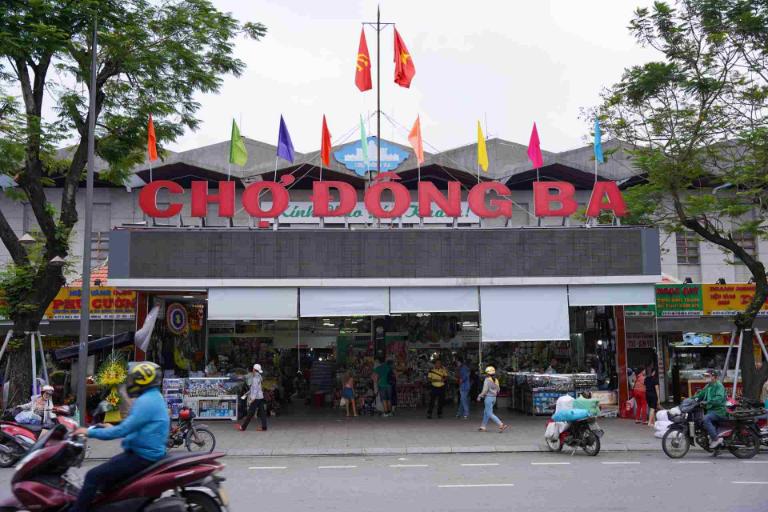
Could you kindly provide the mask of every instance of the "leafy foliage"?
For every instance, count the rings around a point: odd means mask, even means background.
[[[736,319],[737,328],[750,329],[758,312],[768,296],[768,283],[764,264],[741,244],[745,235],[755,239],[768,237],[768,4],[760,0],[678,0],[673,3],[657,2],[650,8],[637,9],[629,27],[639,44],[658,50],[661,60],[625,70],[621,80],[605,91],[598,113],[608,133],[622,142],[630,150],[635,166],[646,176],[646,183],[627,190],[626,197],[631,213],[630,222],[657,224],[668,232],[693,231],[701,238],[718,246],[749,269],[756,284],[755,298]],[[749,355],[747,364],[752,362],[751,350]]]

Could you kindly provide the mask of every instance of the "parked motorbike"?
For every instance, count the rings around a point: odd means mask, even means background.
[[[742,397],[729,412],[733,415],[738,417],[755,418],[757,425],[757,431],[762,449],[768,449],[768,412],[764,406],[764,402],[757,400]]]
[[[223,457],[224,453],[207,453],[203,454],[179,454],[166,457],[114,487],[107,489],[97,497],[92,506],[92,510],[118,510],[126,512],[222,512],[227,510],[228,499],[220,484],[225,479],[217,475],[225,466],[216,459]],[[67,471],[76,464],[85,448],[84,438],[68,434],[64,426],[58,425],[41,437],[30,452],[19,464],[11,480],[12,495],[0,499],[0,510],[11,512],[26,510],[49,512],[64,510],[73,504],[79,492],[79,487],[66,477]]]
[[[178,423],[172,427],[168,439],[168,448],[170,449],[184,445],[191,452],[211,452],[215,449],[216,441],[215,436],[209,429],[204,426],[197,426],[195,422],[196,417],[194,413],[191,409],[185,407],[179,410]]]
[[[562,450],[565,445],[571,447],[575,450],[580,448],[588,455],[595,456],[600,452],[601,446],[600,440],[604,432],[598,424],[596,417],[592,416],[577,421],[569,422],[567,430],[561,432],[557,439],[546,439],[546,443],[549,450],[553,452],[558,452]],[[548,424],[553,422],[553,420],[549,420]]]
[[[44,430],[52,428],[56,425],[60,425],[70,432],[74,431],[78,426],[75,420],[71,418],[72,413],[69,406],[55,406],[52,411],[55,417],[53,423],[46,425],[35,425],[6,420],[0,420],[0,467],[6,468],[12,466],[20,459],[25,456],[37,441]]]
[[[672,422],[662,439],[662,449],[669,458],[681,458],[685,456],[692,445],[697,445],[716,456],[723,450],[727,450],[739,459],[748,459],[753,457],[759,452],[760,444],[760,435],[754,416],[737,414],[728,419],[720,421],[718,425],[718,435],[723,438],[723,443],[713,450],[709,445],[709,437],[703,423],[704,413],[704,404],[698,400],[692,398],[686,400],[677,408],[670,410],[669,418]]]

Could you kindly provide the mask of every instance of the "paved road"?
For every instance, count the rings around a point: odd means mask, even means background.
[[[740,512],[768,511],[768,457],[762,455],[750,461],[740,461],[726,454],[716,459],[702,452],[692,452],[682,461],[670,460],[660,453],[603,453],[594,458],[580,454],[473,454],[359,457],[228,457],[225,486],[230,494],[233,512],[253,510],[403,512],[412,511],[505,511],[546,512],[682,510],[710,510]],[[11,472],[3,469],[0,473],[0,485],[6,486]]]

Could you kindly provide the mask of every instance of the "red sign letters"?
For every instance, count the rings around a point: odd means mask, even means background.
[[[241,200],[243,208],[254,218],[278,218],[290,205],[290,193],[283,183],[263,181],[249,184],[244,191]],[[364,206],[375,218],[398,218],[410,208],[411,196],[407,187],[393,180],[387,181],[382,180],[369,187],[364,194]],[[351,184],[339,181],[313,182],[312,206],[316,217],[343,217],[353,211],[357,202],[357,192]],[[575,186],[566,182],[537,182],[533,184],[534,214],[538,217],[566,217],[575,213],[578,207],[575,197]],[[469,209],[481,218],[512,217],[511,190],[502,183],[489,181],[479,183],[471,188],[467,196]],[[207,217],[209,204],[217,203],[219,217],[233,217],[235,213],[236,194],[235,181],[221,181],[217,192],[209,192],[207,181],[193,181],[191,189],[191,217]],[[448,218],[461,216],[461,184],[457,181],[448,182],[447,195],[430,182],[418,182],[418,214],[423,217],[429,216],[434,203]],[[139,204],[143,212],[153,218],[168,218],[179,214],[184,206],[179,202],[169,202],[162,210],[157,204],[158,191],[164,190],[173,197],[184,193],[183,187],[173,181],[159,180],[148,184],[140,191]],[[609,211],[620,218],[627,213],[626,205],[616,183],[611,181],[602,181],[595,184],[586,212],[587,217],[598,217],[602,211]],[[271,207],[265,210],[262,206],[262,199],[271,201]]]

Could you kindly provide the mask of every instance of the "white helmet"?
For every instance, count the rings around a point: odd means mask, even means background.
[[[48,393],[52,394],[54,393],[54,389],[53,386],[49,385],[43,385],[41,389],[41,394]]]

